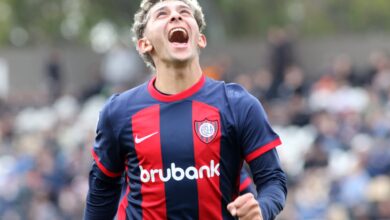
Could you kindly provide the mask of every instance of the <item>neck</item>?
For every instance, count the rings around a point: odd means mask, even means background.
[[[182,92],[190,87],[195,84],[199,80],[202,75],[202,71],[198,59],[193,60],[193,62],[187,63],[174,64],[170,63],[156,63],[156,78],[155,85],[156,89],[163,93],[170,94],[176,94]]]

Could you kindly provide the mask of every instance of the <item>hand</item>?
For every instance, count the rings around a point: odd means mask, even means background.
[[[231,215],[240,219],[238,220],[263,220],[263,219],[260,207],[258,202],[251,193],[247,193],[243,195],[238,197],[232,202],[228,204],[227,208]]]

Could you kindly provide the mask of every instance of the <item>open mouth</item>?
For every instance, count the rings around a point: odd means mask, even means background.
[[[187,43],[189,39],[189,37],[187,31],[183,28],[174,28],[169,32],[168,39],[171,43]]]

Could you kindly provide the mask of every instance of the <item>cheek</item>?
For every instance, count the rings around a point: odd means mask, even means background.
[[[164,44],[164,42],[162,34],[159,34],[157,31],[156,34],[153,35],[151,40],[153,47],[159,49],[157,48],[163,47],[160,45]]]
[[[147,35],[148,39],[149,39],[154,42],[159,42],[163,41],[164,35],[163,29],[164,31],[163,27],[155,25],[155,26],[152,27],[148,29],[148,37]]]

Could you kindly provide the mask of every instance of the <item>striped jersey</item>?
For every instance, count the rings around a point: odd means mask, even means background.
[[[226,206],[238,196],[240,185],[240,173],[244,160],[248,163],[280,144],[280,139],[270,126],[265,113],[258,100],[237,84],[228,84],[202,76],[200,80],[190,88],[178,94],[172,95],[165,95],[156,90],[154,86],[155,78],[137,87],[123,93],[112,96],[101,111],[97,131],[96,140],[92,150],[92,154],[97,167],[106,177],[113,178],[125,177],[126,185],[125,193],[120,200],[117,216],[119,220],[130,219],[234,219],[227,211]]]

